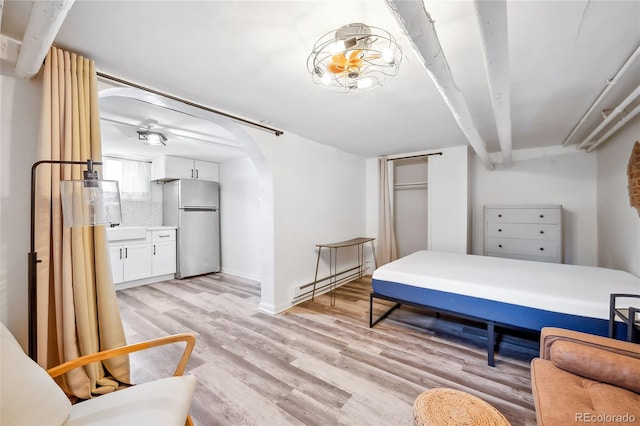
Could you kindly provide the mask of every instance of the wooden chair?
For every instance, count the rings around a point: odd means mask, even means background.
[[[640,308],[631,306],[618,307],[617,304],[616,299],[621,298],[635,298],[640,299],[640,294],[623,294],[620,293],[616,294],[611,294],[610,297],[609,328],[609,333],[608,337],[615,338],[615,322],[616,318],[621,319],[626,324],[627,332],[626,340],[630,342],[634,342],[634,337],[635,331],[640,330]]]
[[[0,424],[90,425],[98,422],[102,425],[122,425],[126,424],[147,425],[193,425],[188,413],[196,383],[195,376],[183,374],[195,343],[195,337],[190,334],[178,334],[109,350],[81,357],[46,371],[26,355],[19,344],[4,325],[0,324],[0,390]],[[186,346],[173,376],[133,386],[71,405],[67,396],[53,379],[75,368],[114,357],[177,342],[185,342]]]

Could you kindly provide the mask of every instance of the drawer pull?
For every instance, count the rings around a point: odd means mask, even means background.
[[[170,235],[168,234],[166,235],[159,235],[159,238],[163,238],[170,237]]]
[[[542,247],[541,246],[540,251],[544,251],[544,248]]]
[[[498,229],[498,232],[502,232],[502,229]]]
[[[540,218],[544,218],[544,215],[542,214],[539,215]]]
[[[502,248],[502,244],[499,244],[498,247],[501,248]]]
[[[503,214],[498,214],[498,218],[499,216],[501,219],[502,215]]]
[[[542,230],[539,231],[540,234],[544,234],[544,231]]]

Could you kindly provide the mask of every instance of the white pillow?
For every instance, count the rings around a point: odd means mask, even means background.
[[[71,408],[71,403],[65,394],[47,372],[26,355],[19,344],[4,325],[0,322],[0,425],[61,425],[68,418]]]

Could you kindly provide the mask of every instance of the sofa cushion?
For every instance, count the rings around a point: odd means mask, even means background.
[[[45,425],[62,424],[68,416],[71,409],[71,403],[65,394],[45,370],[27,356],[19,344],[2,323],[0,323],[0,425]]]
[[[630,357],[590,346],[569,341],[555,341],[550,350],[551,360],[555,366],[563,370],[600,382],[611,384],[640,394],[640,359]]]
[[[134,386],[75,404],[72,408],[68,420],[63,424],[69,426],[92,425],[184,425],[187,417],[196,383],[195,376],[188,375],[167,378]]]
[[[531,376],[538,426],[561,426],[572,424],[592,423],[597,420],[599,415],[603,420],[598,424],[607,423],[625,423],[624,416],[629,420],[632,416],[636,420],[640,419],[640,395],[622,388],[582,377],[556,367],[551,361],[536,358],[532,361]]]

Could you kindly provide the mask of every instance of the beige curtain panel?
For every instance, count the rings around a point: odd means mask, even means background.
[[[379,224],[376,254],[377,266],[379,267],[398,258],[397,252],[397,248],[392,211],[392,199],[391,194],[392,180],[392,176],[387,157],[381,157],[379,161]]]
[[[43,165],[38,168],[36,184],[36,249],[43,261],[38,266],[37,300],[38,322],[38,362],[46,369],[84,355],[124,345],[126,341],[118,307],[110,268],[105,227],[68,228],[63,226],[60,192],[60,180],[82,179],[83,165]],[[92,61],[75,54],[51,47],[44,65],[39,154],[41,160],[100,161],[102,155],[95,65]],[[60,384],[68,393],[84,399],[115,390],[120,382],[130,382],[128,355],[113,360],[90,365],[83,369],[76,369],[65,375]]]

